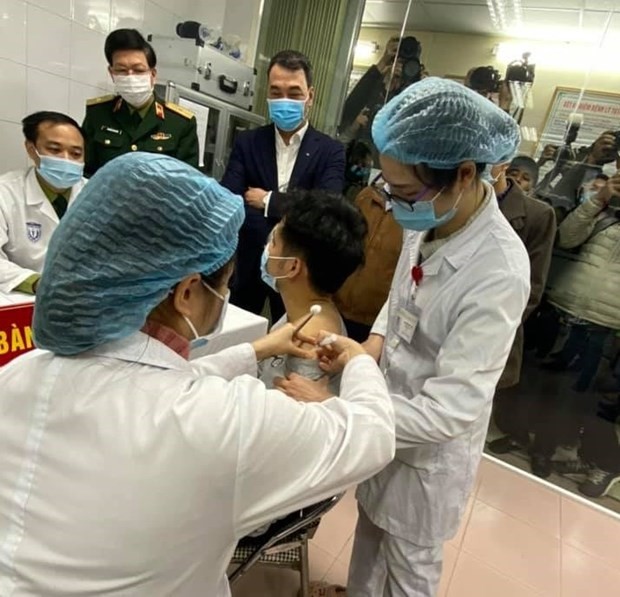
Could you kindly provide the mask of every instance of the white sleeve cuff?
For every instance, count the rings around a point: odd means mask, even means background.
[[[268,217],[268,213],[270,201],[272,195],[272,191],[268,192],[264,198],[264,218]]]
[[[379,335],[385,337],[387,333],[388,326],[389,304],[389,296],[388,299],[384,304],[371,329],[371,334]]]

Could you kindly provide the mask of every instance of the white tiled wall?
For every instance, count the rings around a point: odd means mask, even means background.
[[[111,30],[123,27],[135,27],[144,34],[153,33],[174,35],[176,23],[185,19],[206,20],[218,26],[223,24],[226,0],[0,0],[0,89],[4,98],[0,105],[0,173],[27,165],[20,125],[21,118],[32,112],[45,109],[66,112],[80,122],[84,119],[85,99],[104,94],[110,90],[103,49],[105,37]]]

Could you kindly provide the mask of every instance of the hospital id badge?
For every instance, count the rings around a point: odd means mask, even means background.
[[[397,334],[404,342],[410,343],[417,327],[419,319],[413,314],[409,312],[405,309],[401,308],[398,312]]]

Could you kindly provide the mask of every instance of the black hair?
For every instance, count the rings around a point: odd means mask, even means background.
[[[152,69],[156,67],[157,61],[156,55],[153,47],[149,44],[138,30],[134,29],[119,29],[112,32],[107,36],[104,47],[104,51],[106,59],[109,65],[112,66],[114,53],[118,51],[132,50],[136,50],[144,52],[149,67]]]
[[[447,188],[452,186],[457,182],[459,168],[446,169],[432,168],[425,164],[421,164],[418,166],[414,167],[417,177],[427,186],[434,189]],[[481,176],[485,169],[486,165],[482,163],[476,163],[476,173],[477,177]]]
[[[231,272],[231,269],[234,269],[236,262],[236,255],[233,255],[232,258],[216,271],[209,274],[201,274],[203,281],[213,288],[217,286],[221,283],[225,276]]]
[[[599,179],[604,181],[608,181],[610,177],[604,173],[600,172],[602,173],[598,173],[595,177],[595,179]]]
[[[40,124],[47,122],[59,125],[63,124],[72,126],[78,130],[83,138],[84,136],[83,132],[79,124],[71,117],[62,113],[51,111],[39,111],[25,117],[21,122],[23,134],[27,141],[34,143],[37,141]]]
[[[372,156],[372,152],[368,144],[362,141],[357,140],[353,140],[347,144],[346,151],[346,160],[347,164],[353,164]]]
[[[296,254],[303,259],[308,269],[310,283],[317,292],[330,295],[336,293],[352,273],[364,263],[364,243],[367,232],[366,221],[359,209],[342,196],[319,190],[287,192],[284,217],[280,231],[281,239],[288,253]]]
[[[267,74],[268,76],[275,65],[291,71],[303,70],[304,72],[308,87],[312,87],[313,81],[313,71],[312,66],[308,57],[302,53],[294,50],[284,50],[279,52],[272,57],[268,67]]]

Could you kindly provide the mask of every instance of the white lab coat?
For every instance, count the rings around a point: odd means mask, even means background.
[[[380,470],[394,456],[394,411],[380,370],[368,355],[354,358],[345,370],[341,397],[319,404],[300,404],[276,391],[269,391],[255,378],[257,365],[253,349],[248,343],[189,363],[159,341],[139,333],[74,358],[61,358],[44,351],[33,351],[0,370],[0,596],[20,597],[39,595],[80,596],[110,594],[127,596],[222,597],[230,594],[225,571],[238,539],[269,520],[332,495]]]
[[[393,535],[419,546],[434,547],[455,535],[476,475],[485,439],[495,387],[503,369],[529,296],[529,260],[525,248],[500,211],[492,188],[486,184],[487,203],[472,223],[459,235],[451,239],[423,263],[423,278],[417,289],[412,280],[412,267],[419,263],[419,249],[424,234],[409,232],[404,235],[403,247],[388,300],[372,331],[385,336],[382,364],[395,408],[397,440],[396,458],[384,470],[358,488],[358,500],[373,523]],[[399,320],[404,311],[412,315],[404,323]],[[408,335],[413,326],[415,330],[409,342],[400,337]]]
[[[0,176],[0,292],[8,293],[32,275],[42,271],[49,241],[59,222],[58,216],[37,180],[35,167],[26,170],[10,172]],[[85,178],[72,188],[69,204],[71,204],[86,183]]]

